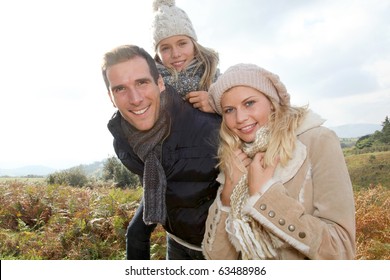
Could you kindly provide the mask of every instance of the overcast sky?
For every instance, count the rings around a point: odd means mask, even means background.
[[[1,29],[0,76],[2,88],[0,98],[0,168],[10,168],[28,165],[43,165],[60,169],[102,160],[114,154],[111,135],[105,126],[115,110],[110,103],[100,72],[101,56],[107,51],[121,44],[137,44],[152,52],[149,28],[152,16],[152,0],[109,0],[81,1],[20,0],[0,2],[0,23]],[[298,0],[294,1],[282,0],[176,0],[176,5],[185,10],[193,22],[200,45],[216,49],[220,55],[220,68],[222,72],[231,65],[243,62],[255,63],[279,75],[291,95],[291,102],[296,105],[308,105],[327,120],[326,127],[354,123],[369,123],[380,124],[390,112],[390,0]]]

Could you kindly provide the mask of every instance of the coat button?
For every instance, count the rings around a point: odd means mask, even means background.
[[[272,218],[275,217],[275,212],[273,211],[269,211],[268,216]]]
[[[285,220],[283,219],[279,219],[279,221],[278,221],[280,225],[283,225],[281,226],[285,225]]]
[[[294,230],[295,232],[295,226],[293,225],[289,225],[288,227],[289,231],[293,232]]]
[[[264,204],[262,204],[259,206],[260,210],[264,210],[262,211],[266,210],[267,206]]]
[[[303,239],[303,238],[307,237],[306,236],[305,232],[299,232],[298,236]]]

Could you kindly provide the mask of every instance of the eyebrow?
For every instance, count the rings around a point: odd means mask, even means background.
[[[152,82],[154,81],[153,78],[149,77],[143,77],[145,78],[140,78],[135,80],[135,83],[144,82]]]
[[[145,78],[140,78],[135,80],[134,82],[136,83],[143,82],[153,82],[153,79],[149,77],[143,77]],[[121,87],[127,87],[123,84],[120,84],[116,85],[110,88],[111,90],[112,91]]]
[[[255,94],[254,96],[250,96],[246,98],[243,100],[242,99],[242,103],[244,103],[251,99],[256,98]]]
[[[183,42],[186,42],[190,40],[189,38],[182,38],[178,40],[173,43],[166,43],[162,44],[159,46],[160,48],[164,47],[168,47],[175,44]]]
[[[256,96],[254,95],[252,96],[250,96],[246,98],[241,101],[240,102],[240,103],[244,103],[251,99],[256,98]],[[234,107],[232,105],[228,105],[221,108]]]

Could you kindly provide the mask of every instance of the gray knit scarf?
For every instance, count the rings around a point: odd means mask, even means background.
[[[169,135],[171,123],[170,117],[167,111],[167,104],[169,98],[165,92],[160,94],[160,115],[155,125],[149,131],[139,131],[122,118],[121,125],[128,142],[138,156],[144,163],[143,181],[144,193],[144,206],[143,219],[146,224],[152,224],[159,223],[164,225],[166,220],[166,210],[165,195],[167,183],[165,172],[161,164],[162,144],[163,140]]]
[[[192,63],[183,70],[179,72],[173,73],[169,71],[166,67],[160,64],[157,64],[159,72],[163,78],[165,83],[170,85],[176,89],[180,96],[184,98],[187,93],[194,91],[199,91],[200,81],[204,71],[204,66],[197,67],[197,61],[196,59],[191,62]]]

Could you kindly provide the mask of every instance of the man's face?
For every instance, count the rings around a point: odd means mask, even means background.
[[[160,76],[157,85],[154,81],[150,73],[148,65],[145,59],[141,57],[136,57],[132,59],[115,65],[108,68],[106,73],[109,83],[109,96],[112,102],[118,109],[123,118],[138,130],[143,131],[151,129],[154,125],[159,117],[160,103],[160,92],[165,89],[164,82]]]

